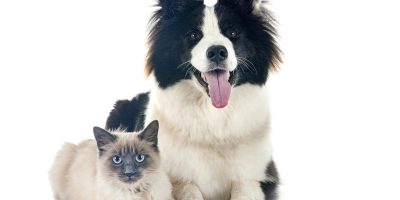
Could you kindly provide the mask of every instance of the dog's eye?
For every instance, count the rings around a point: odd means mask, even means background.
[[[136,155],[135,159],[138,163],[142,163],[145,159],[145,156],[143,154],[140,154]]]
[[[190,39],[192,41],[196,41],[200,40],[203,36],[201,31],[197,30],[195,30],[188,33],[189,40]]]
[[[225,31],[227,32],[225,33],[227,36],[228,37],[231,39],[235,39],[239,38],[240,34],[240,33],[237,29],[233,28],[229,28]]]
[[[122,158],[116,155],[116,157],[115,155],[112,159],[115,164],[121,164],[122,162]]]

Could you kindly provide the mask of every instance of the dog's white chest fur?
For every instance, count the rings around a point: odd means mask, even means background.
[[[146,116],[146,123],[156,119],[160,121],[159,144],[163,166],[171,177],[180,179],[181,181],[193,183],[198,186],[205,199],[214,200],[222,200],[230,198],[232,182],[245,180],[258,181],[266,180],[265,171],[267,165],[271,158],[271,146],[269,140],[269,117],[265,87],[246,84],[233,89],[229,105],[223,109],[217,109],[213,107],[208,97],[193,87],[192,80],[186,80],[166,89],[156,88],[152,90]]]

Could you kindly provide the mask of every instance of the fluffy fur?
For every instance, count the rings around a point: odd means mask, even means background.
[[[55,200],[107,200],[111,199],[120,200],[131,199],[144,200],[171,200],[171,184],[168,177],[160,167],[160,159],[157,151],[152,145],[140,138],[142,134],[138,135],[134,133],[118,132],[114,132],[111,138],[116,138],[111,143],[99,144],[106,140],[96,134],[97,144],[95,140],[86,140],[77,145],[66,143],[58,153],[53,165],[49,173],[50,182],[53,190]],[[140,152],[147,156],[144,167],[138,168],[137,179],[128,180],[118,172],[118,168],[112,164],[112,159],[116,152],[133,152],[131,151]]]
[[[260,86],[246,85],[237,88],[232,95],[229,106],[223,110],[217,110],[212,106],[208,97],[197,93],[193,88],[191,81],[183,81],[177,86],[162,90],[156,88],[152,90],[146,120],[158,119],[161,123],[160,130],[160,151],[163,157],[170,158],[163,161],[165,168],[170,176],[174,178],[176,184],[188,183],[196,185],[203,195],[194,199],[205,199],[220,200],[229,199],[230,195],[237,194],[239,200],[244,197],[252,199],[265,199],[260,186],[260,182],[271,182],[276,183],[277,179],[265,173],[267,167],[271,160],[271,148],[269,134],[269,118],[265,88]],[[188,199],[185,194],[177,199]],[[240,106],[244,103],[248,106]],[[248,95],[253,97],[247,99]]]
[[[116,104],[108,119],[114,124],[107,123],[107,128],[129,127],[135,130],[142,123],[146,124],[155,119],[160,120],[159,146],[163,165],[173,182],[175,199],[237,200],[248,199],[263,200],[272,200],[277,198],[276,191],[279,180],[272,156],[270,137],[270,120],[268,104],[268,97],[265,85],[269,71],[275,68],[279,61],[279,51],[274,40],[275,34],[274,21],[268,10],[263,7],[260,1],[252,0],[219,0],[215,6],[209,7],[204,6],[202,1],[192,0],[159,0],[160,9],[153,15],[149,41],[150,46],[146,69],[155,84],[148,96],[148,102],[143,104],[135,99]],[[216,99],[210,94],[215,88],[207,77],[218,76],[218,83],[229,83],[232,87],[224,98],[229,100],[227,104],[215,104]],[[130,112],[131,106],[144,108],[137,113]],[[130,121],[129,119],[136,119],[145,112],[143,121]],[[221,48],[216,52],[209,53],[213,47]],[[228,91],[226,87],[218,86],[220,90]],[[221,78],[223,74],[227,75],[227,80]],[[124,116],[131,116],[128,120]]]

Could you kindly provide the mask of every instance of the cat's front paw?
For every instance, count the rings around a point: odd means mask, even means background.
[[[200,191],[197,186],[193,185],[195,184],[185,183],[187,184],[174,184],[173,193],[175,200],[204,200],[204,199]]]
[[[259,197],[256,197],[244,196],[245,195],[241,196],[232,197],[231,200],[263,200],[263,199]]]
[[[244,182],[239,182],[233,183],[233,185],[231,193],[231,200],[264,200],[265,198],[260,186],[258,182],[246,181],[242,181]]]

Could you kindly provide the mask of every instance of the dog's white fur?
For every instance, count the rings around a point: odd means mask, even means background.
[[[218,24],[218,20],[215,12],[214,7],[206,7],[204,10],[204,16],[202,28],[201,30],[203,34],[203,38],[199,42],[192,50],[191,55],[192,57],[190,62],[195,68],[201,72],[207,72],[209,68],[210,63],[207,57],[207,52],[208,48],[214,45],[220,45],[225,47],[228,52],[228,56],[225,62],[226,67],[229,71],[233,71],[237,65],[237,61],[235,53],[232,42],[226,37],[222,34]]]
[[[196,88],[197,80],[184,80],[166,89],[161,89],[156,86],[152,90],[146,116],[146,124],[155,119],[160,121],[159,144],[163,166],[173,181],[175,192],[175,196],[178,200],[183,199],[203,199],[211,200],[242,199],[250,199],[261,200],[265,198],[261,190],[259,182],[269,179],[265,174],[266,167],[271,160],[271,148],[269,134],[270,119],[269,114],[267,94],[264,86],[245,84],[233,89],[230,101],[227,107],[223,109],[214,108],[203,88]]]

